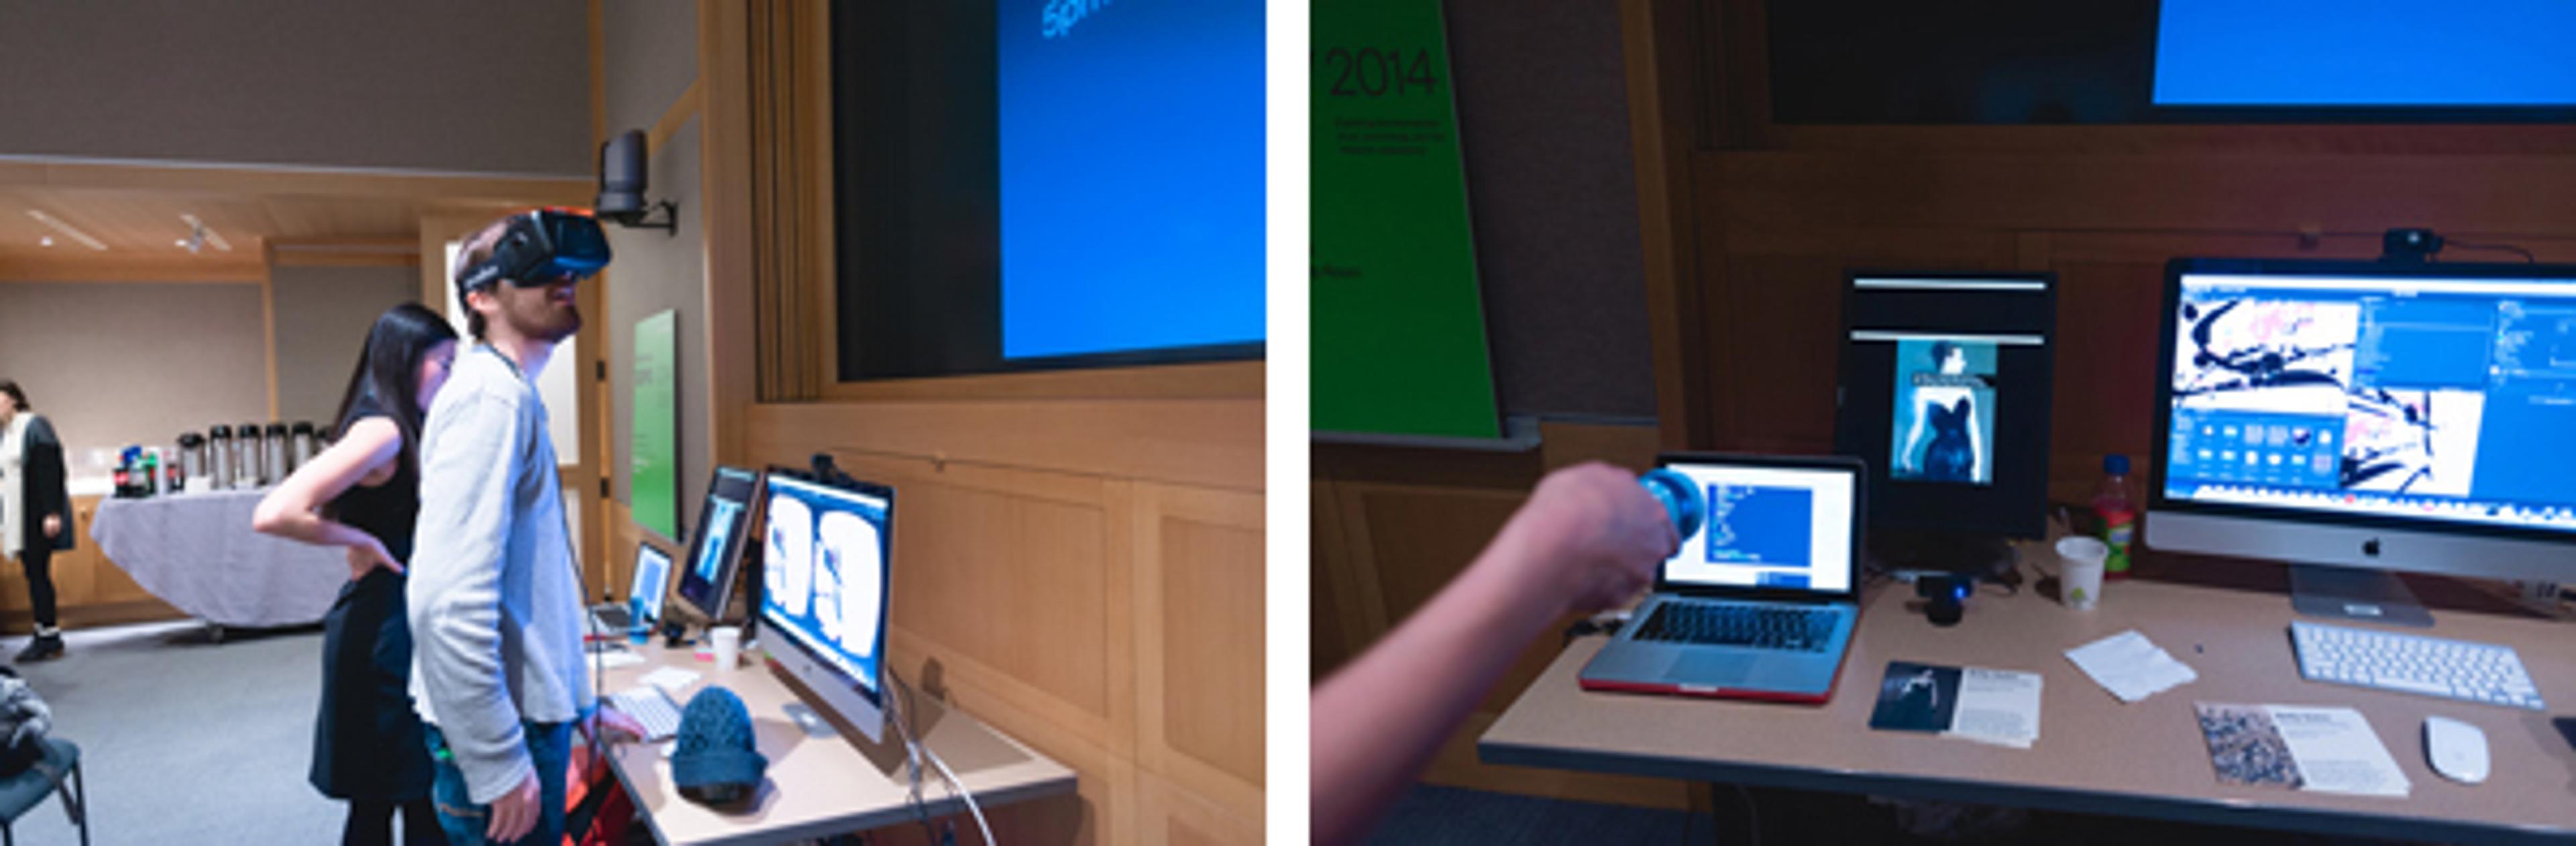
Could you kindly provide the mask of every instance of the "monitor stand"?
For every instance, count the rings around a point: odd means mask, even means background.
[[[2388,571],[2293,563],[2290,567],[2291,597],[2294,610],[2303,615],[2418,627],[2432,627],[2434,619],[2399,578]]]
[[[1931,571],[1975,575],[1981,580],[1991,580],[2014,569],[2015,558],[2010,544],[2001,537],[1951,532],[1908,530],[1872,530],[1869,540],[1871,555],[1885,568],[1896,571]]]

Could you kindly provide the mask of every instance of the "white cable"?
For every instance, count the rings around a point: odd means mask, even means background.
[[[982,832],[988,846],[997,846],[989,825],[972,795],[938,755],[924,745],[924,750],[930,760],[950,786],[952,794],[964,800]]]
[[[987,846],[998,846],[989,824],[971,793],[937,753],[913,734],[908,724],[912,714],[899,706],[895,721],[900,734],[906,743],[909,756],[914,764],[914,799],[918,802],[919,786],[918,760],[926,756],[948,786],[952,795],[964,801],[983,835]],[[890,703],[903,699],[909,688],[889,669],[886,674],[895,688],[887,698]]]

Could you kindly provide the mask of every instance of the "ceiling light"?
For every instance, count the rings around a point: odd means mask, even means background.
[[[191,249],[201,249],[206,245],[211,245],[224,252],[230,252],[233,248],[219,233],[208,227],[195,214],[183,213],[178,216],[190,226],[192,239],[196,241],[198,246]]]
[[[31,218],[65,236],[95,251],[104,251],[108,249],[104,243],[84,232],[41,210],[30,209],[26,212]]]

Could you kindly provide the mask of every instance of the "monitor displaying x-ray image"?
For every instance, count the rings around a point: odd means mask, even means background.
[[[678,572],[677,596],[698,616],[709,621],[725,620],[732,616],[729,605],[747,545],[749,512],[762,480],[762,473],[733,466],[718,466],[710,479],[708,490],[700,508],[683,567]]]
[[[1918,338],[1897,341],[1897,366],[1889,477],[1900,480],[1986,485],[1992,481],[1997,391],[1997,347],[1991,339],[1961,338],[1926,339]]]
[[[884,620],[890,498],[800,480],[773,476],[768,488],[761,623],[768,629],[783,634],[869,690],[876,690],[877,668],[885,633]]]

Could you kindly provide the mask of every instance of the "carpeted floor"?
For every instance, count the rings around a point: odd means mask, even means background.
[[[345,814],[343,805],[320,795],[306,782],[321,669],[319,628],[273,633],[230,632],[223,643],[209,643],[202,628],[194,623],[169,623],[69,633],[66,658],[18,667],[54,710],[56,734],[81,746],[84,778],[91,795],[90,841],[98,846],[129,844],[336,843]],[[21,844],[75,844],[79,839],[58,799],[50,799],[19,820],[13,833]],[[0,640],[0,655],[13,654],[24,644],[23,635]]]

